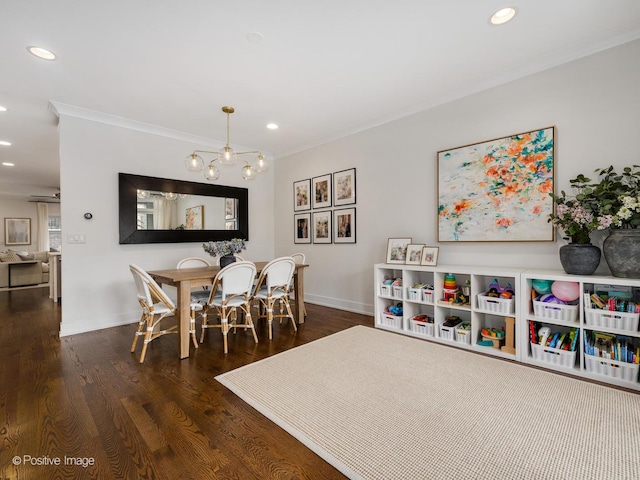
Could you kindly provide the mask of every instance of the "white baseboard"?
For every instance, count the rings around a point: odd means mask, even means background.
[[[132,315],[127,315],[126,318],[113,322],[108,322],[85,324],[70,324],[63,322],[61,323],[59,336],[62,337],[90,332],[110,328],[126,325],[137,324],[140,317],[132,319]],[[132,336],[134,331],[132,330]]]
[[[347,300],[311,294],[306,293],[304,296],[305,303],[309,303],[351,312],[373,316],[374,314],[374,309],[373,305],[349,301]]]

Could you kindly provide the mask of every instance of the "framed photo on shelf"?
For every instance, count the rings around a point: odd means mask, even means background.
[[[309,179],[294,182],[294,211],[310,210],[311,208],[310,194],[311,190],[311,180]]]
[[[333,173],[333,180],[334,206],[341,206],[356,203],[356,169],[354,168]]]
[[[31,218],[4,218],[4,226],[5,238],[4,242],[6,246],[27,245],[31,245]]]
[[[421,263],[422,250],[425,245],[423,244],[409,244],[407,246],[406,259],[405,263],[413,265],[420,265]]]
[[[436,266],[438,257],[439,247],[425,246],[422,249],[420,265],[427,266]]]
[[[313,244],[328,244],[332,243],[332,213],[330,209],[325,211],[317,211],[312,213],[313,235]]]
[[[333,211],[334,217],[333,228],[334,226],[334,243],[338,244],[351,243],[356,243],[356,208],[348,208],[346,209],[337,209]]]
[[[406,262],[407,247],[412,243],[412,238],[408,237],[409,238],[389,238],[388,241],[386,263],[393,264],[405,264]]]
[[[311,213],[305,213],[301,214],[294,214],[294,243],[301,244],[307,244],[311,243],[311,230],[310,226],[311,220]]]
[[[185,230],[203,230],[204,220],[204,206],[202,205],[186,208],[185,215]]]
[[[313,209],[331,207],[331,194],[332,187],[331,178],[331,174],[330,174],[312,178],[312,186],[313,200],[312,205]]]
[[[554,192],[555,130],[553,126],[437,152],[438,242],[498,242],[555,241],[555,226],[547,220],[553,212],[553,198],[548,194]]]

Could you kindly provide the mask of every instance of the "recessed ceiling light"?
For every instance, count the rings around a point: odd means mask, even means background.
[[[10,167],[15,166],[15,164],[10,162],[2,162],[3,167],[4,166],[8,166]]]
[[[0,145],[3,146],[11,146],[11,143],[7,141],[2,141],[4,140],[0,141]]]
[[[274,130],[278,129],[278,125],[274,123],[270,123],[265,126],[269,129]]]
[[[517,7],[506,7],[496,11],[491,17],[489,22],[493,25],[501,25],[506,23],[514,18],[517,12]]]
[[[247,40],[251,43],[260,43],[263,41],[264,37],[260,32],[251,32],[246,35]]]
[[[0,112],[5,112],[9,110],[5,107],[0,105]]]
[[[49,60],[55,60],[56,56],[54,53],[46,49],[40,47],[34,46],[30,46],[26,49],[33,55],[42,59]]]

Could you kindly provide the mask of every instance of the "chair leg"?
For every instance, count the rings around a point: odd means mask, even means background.
[[[254,324],[253,325],[252,317],[250,311],[251,307],[248,303],[246,309],[242,309],[245,316],[245,329],[250,328],[252,332],[254,339],[255,343],[258,343],[258,340]]]
[[[224,354],[228,354],[228,343],[227,336],[229,329],[228,323],[228,319],[226,317],[227,313],[225,311],[222,318],[221,319],[221,328],[223,336],[223,342]]]
[[[143,335],[143,330],[146,323],[146,314],[143,312],[139,322],[137,330],[134,335],[133,344],[132,342],[131,352],[133,353],[135,350],[139,336]]]
[[[145,335],[140,359],[140,363],[143,363],[148,345],[151,341],[154,327],[152,321],[154,316],[150,315],[148,319],[146,332]]]
[[[268,299],[267,310],[268,333],[268,335],[269,340],[272,340],[272,333],[273,311],[274,303],[272,299]]]
[[[206,329],[208,328],[208,314],[205,312],[203,312],[202,317],[202,323],[201,330],[200,343],[203,343],[204,338]]]
[[[290,318],[295,331],[297,332],[297,328],[296,324],[289,302],[288,303],[285,299],[284,303],[288,314],[289,319]]]
[[[196,349],[199,346],[196,337],[196,329],[195,322],[196,312],[194,308],[191,308],[190,325],[190,333],[192,341]]]

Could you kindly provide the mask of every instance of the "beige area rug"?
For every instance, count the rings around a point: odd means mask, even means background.
[[[589,479],[615,480],[640,478],[640,396],[504,361],[367,327],[357,326],[216,377],[221,383],[350,478],[357,479]]]

